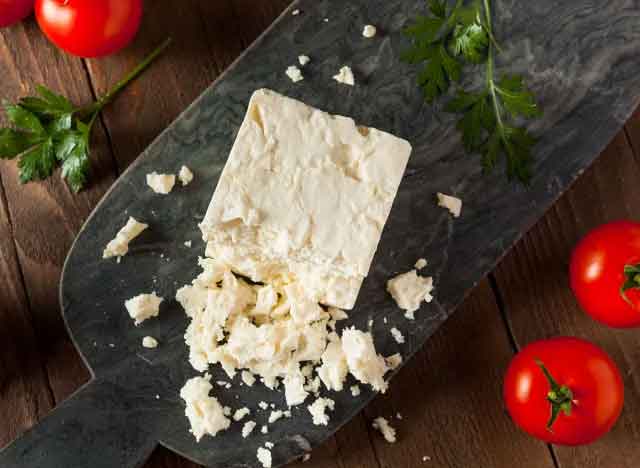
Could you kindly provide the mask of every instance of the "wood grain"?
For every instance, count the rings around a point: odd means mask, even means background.
[[[578,448],[554,448],[561,467],[591,468],[600,467],[635,467],[640,456],[640,377],[636,371],[640,357],[640,339],[636,332],[610,329],[596,323],[580,310],[568,285],[567,268],[571,250],[581,236],[599,224],[621,218],[640,218],[640,201],[635,193],[640,174],[640,168],[623,131],[611,143],[597,162],[579,179],[575,185],[525,237],[503,261],[496,271],[496,278],[503,296],[510,326],[519,347],[534,340],[560,335],[573,335],[585,338],[597,344],[609,353],[620,367],[625,383],[625,407],[620,420],[609,435],[592,445]]]
[[[91,187],[78,195],[73,195],[57,175],[42,183],[19,184],[16,163],[4,162],[0,167],[18,258],[28,296],[28,302],[34,319],[35,335],[47,373],[53,395],[56,401],[62,400],[89,378],[88,374],[68,337],[61,319],[58,302],[58,282],[66,253],[84,220],[95,204],[113,181],[112,157],[106,148],[104,135],[98,127],[93,142],[92,162],[93,170]],[[41,35],[33,21],[29,21],[1,31],[0,35],[0,79],[3,83],[3,98],[14,99],[33,91],[35,84],[42,83],[66,95],[75,103],[89,103],[92,98],[83,66],[80,60],[61,54]]]

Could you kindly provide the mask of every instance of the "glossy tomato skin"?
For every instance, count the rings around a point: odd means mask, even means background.
[[[624,390],[622,378],[616,365],[606,353],[596,346],[585,340],[569,337],[558,337],[532,343],[521,350],[512,360],[505,375],[503,395],[508,412],[515,423],[530,435],[547,442],[562,445],[579,445],[591,443],[608,432],[617,420],[621,412],[624,399]],[[551,407],[547,397],[551,385],[537,364],[537,360],[541,361],[559,384],[568,386],[573,394],[571,415],[561,413],[549,432],[546,426],[550,416]]]
[[[134,37],[139,27],[142,15],[142,0],[36,0],[35,7],[36,17],[41,29],[50,40],[59,47],[74,55],[82,57],[98,57],[114,53],[128,44]]]
[[[571,287],[581,307],[594,319],[609,326],[620,328],[640,327],[640,292],[636,289],[628,289],[626,293],[629,303],[620,295],[620,288],[625,281],[624,272],[625,265],[635,265],[640,263],[640,224],[628,221],[617,221],[600,226],[587,234],[574,249],[570,264],[570,279]]]
[[[23,19],[30,14],[33,9],[34,0],[0,0],[0,27],[5,27],[13,24]]]

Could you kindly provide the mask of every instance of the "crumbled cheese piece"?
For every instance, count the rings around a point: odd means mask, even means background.
[[[271,424],[279,420],[280,419],[284,416],[283,411],[279,410],[274,410],[276,411],[272,411],[268,419],[268,423]]]
[[[246,407],[236,410],[233,416],[234,421],[239,421],[243,419],[243,418],[251,413],[250,409]]]
[[[268,431],[268,427],[267,425],[263,425],[261,428],[261,432],[262,434],[266,434],[270,431]]]
[[[183,186],[185,186],[192,182],[194,178],[194,174],[193,173],[187,166],[183,165],[180,170],[178,174],[178,178]]]
[[[403,419],[403,417],[401,413],[399,412],[397,412],[396,415],[396,419],[401,420]]]
[[[133,319],[136,326],[148,319],[159,315],[159,307],[164,298],[156,296],[156,292],[152,292],[151,294],[141,294],[126,301],[125,302],[125,306],[131,318]]]
[[[242,437],[245,438],[249,436],[255,428],[257,424],[256,423],[255,421],[248,421],[243,425],[242,432]]]
[[[269,442],[265,442],[265,447],[271,449],[275,446],[274,443],[267,441]]]
[[[209,374],[202,377],[196,377],[189,379],[181,390],[180,395],[186,404],[186,408],[185,413],[190,423],[192,433],[198,442],[205,435],[215,436],[218,432],[226,430],[230,425],[231,421],[224,415],[222,407],[216,398],[208,395],[212,389]]]
[[[185,240],[184,244],[186,247],[191,248],[192,246],[192,241],[190,240],[186,241]]]
[[[377,33],[377,29],[375,26],[371,25],[365,25],[362,33],[365,38],[373,38]]]
[[[353,308],[361,285],[368,272],[410,154],[412,146],[404,140],[372,128],[358,127],[352,119],[331,115],[269,90],[258,90],[253,94],[246,114],[204,219],[200,226],[207,245],[206,255],[230,266],[233,271],[257,282],[272,284],[276,277],[286,284],[296,278],[305,295],[317,303],[348,309]],[[289,305],[284,297],[275,313],[285,317]],[[312,154],[299,148],[313,148]]]
[[[422,258],[420,258],[416,261],[415,265],[415,269],[420,270],[426,267],[428,263],[426,259]]]
[[[264,468],[271,468],[272,464],[272,455],[270,450],[269,449],[261,447],[257,449],[257,458],[260,462]]]
[[[354,385],[350,387],[350,390],[353,397],[356,397],[360,395],[361,394],[361,390],[359,386],[360,385]]]
[[[295,9],[292,11],[292,15],[295,16],[299,15],[300,14],[300,10],[299,9]]]
[[[125,225],[117,234],[115,238],[108,243],[103,253],[103,258],[119,257],[119,258],[127,254],[129,247],[129,243],[138,236],[146,229],[148,228],[148,225],[143,223],[138,222],[135,218],[130,217]]]
[[[223,409],[223,414],[226,416],[231,416],[232,412],[232,411],[231,407],[227,406],[224,406]]]
[[[258,405],[260,409],[265,410],[269,407],[267,403],[263,401],[260,401]]]
[[[395,327],[393,327],[390,331],[394,339],[397,343],[402,344],[406,341],[401,331]]]
[[[308,406],[308,409],[312,416],[314,425],[328,425],[329,420],[329,416],[325,412],[327,409],[333,411],[335,407],[335,403],[332,399],[324,398],[317,398],[314,403]]]
[[[305,454],[304,454],[301,460],[303,463],[309,461],[311,458],[311,454],[307,453]]]
[[[402,358],[401,354],[397,353],[392,355],[385,358],[386,363],[389,369],[394,370],[399,367],[402,363]]]
[[[340,391],[343,389],[343,385],[348,373],[347,361],[343,351],[341,342],[338,340],[329,343],[322,356],[322,365],[318,370],[318,375],[322,382],[329,390]]]
[[[158,344],[159,344],[157,340],[153,337],[149,336],[145,336],[142,341],[142,343],[143,347],[151,349],[156,348],[157,348]]]
[[[217,381],[216,383],[217,385],[222,387],[226,387],[227,384],[229,384],[225,381]]]
[[[174,187],[176,178],[174,174],[159,174],[155,172],[146,175],[146,181],[148,186],[156,193],[165,195],[170,193]]]
[[[292,82],[296,83],[300,81],[304,80],[304,76],[303,76],[301,71],[297,66],[293,65],[288,67],[285,73],[289,77]]]
[[[352,327],[344,330],[342,337],[342,346],[350,373],[361,382],[372,386],[374,390],[384,393],[387,388],[387,384],[384,380],[384,374],[389,370],[383,357],[377,354],[376,352],[371,333],[365,333]]]
[[[355,85],[355,79],[352,70],[349,66],[342,66],[338,74],[334,75],[333,78],[335,80],[339,83],[351,86]]]
[[[241,374],[241,378],[244,384],[248,386],[253,386],[256,380],[254,375],[250,372],[245,370],[243,370]]]
[[[460,216],[462,207],[462,200],[456,197],[447,195],[439,192],[437,194],[438,206],[445,208],[450,211],[454,218],[458,218]]]
[[[304,66],[308,64],[311,60],[309,56],[305,55],[300,55],[298,58],[298,60],[301,66]]]
[[[399,275],[387,281],[387,290],[391,295],[398,306],[407,312],[408,318],[412,318],[412,313],[419,309],[420,305],[423,301],[430,302],[434,299],[430,293],[434,290],[432,277],[423,277],[418,275],[415,269]]]
[[[379,417],[374,420],[372,426],[380,432],[383,436],[386,441],[390,443],[396,443],[396,431],[389,423],[384,417]]]
[[[423,456],[422,459],[423,462],[430,461],[431,459],[431,457],[429,456]]]
[[[295,370],[292,374],[286,375],[284,379],[285,393],[285,398],[288,406],[294,406],[304,402],[308,395],[304,385],[305,379],[301,372]]]
[[[292,415],[291,410],[286,410],[284,411],[283,412],[283,416],[286,418],[290,418]]]

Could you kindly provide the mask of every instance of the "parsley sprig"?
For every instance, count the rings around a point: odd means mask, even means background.
[[[19,178],[21,183],[48,178],[60,164],[61,175],[74,192],[78,192],[86,185],[90,168],[90,136],[97,117],[106,105],[110,103],[116,95],[143,72],[169,45],[171,39],[167,39],[119,82],[107,93],[89,106],[83,107],[76,107],[66,98],[41,85],[36,86],[37,96],[22,97],[16,104],[4,103],[4,108],[11,127],[0,128],[0,159],[11,159],[18,158]]]
[[[485,64],[484,88],[470,91],[458,89],[456,95],[447,102],[444,110],[463,114],[456,125],[462,135],[463,144],[467,153],[480,153],[485,170],[491,170],[503,155],[506,160],[506,171],[509,178],[516,178],[526,184],[531,178],[531,152],[536,140],[520,121],[541,116],[533,94],[527,88],[521,75],[503,75],[497,78],[495,68],[495,56],[501,49],[493,33],[491,5],[489,0],[458,1],[449,9],[446,0],[427,0],[430,16],[419,16],[414,23],[405,29],[405,33],[413,40],[413,46],[402,55],[403,60],[415,64],[424,64],[417,79],[429,104],[449,92],[452,83],[460,81],[464,65],[475,64]]]

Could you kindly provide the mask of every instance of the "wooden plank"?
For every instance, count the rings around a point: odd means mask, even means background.
[[[380,396],[364,411],[369,422],[380,415],[386,417],[397,430],[399,440],[394,444],[387,444],[377,432],[369,427],[377,455],[383,467],[406,466],[483,468],[488,467],[511,467],[516,459],[520,468],[552,468],[553,462],[545,444],[530,439],[515,429],[503,410],[501,395],[502,373],[514,353],[488,281],[484,279],[455,314],[430,340],[394,380],[387,395]],[[402,417],[402,421],[394,417],[398,412]]]
[[[18,259],[22,273],[35,328],[35,338],[47,372],[53,396],[57,402],[66,397],[88,378],[88,374],[69,339],[61,319],[58,302],[58,285],[61,269],[67,250],[87,215],[113,180],[113,163],[104,134],[96,127],[92,156],[93,173],[91,187],[77,196],[72,194],[57,175],[46,182],[19,185],[15,161],[0,164],[0,173],[6,194],[9,218],[12,225]],[[86,74],[81,61],[60,53],[42,36],[33,19],[0,31],[0,80],[3,84],[3,98],[12,100],[33,91],[35,84],[42,83],[68,96],[76,103],[89,103],[92,98]]]
[[[585,338],[599,345],[609,353],[619,366],[623,375],[626,394],[624,410],[620,420],[609,435],[590,446],[578,448],[554,448],[561,467],[592,468],[607,466],[619,468],[635,467],[640,456],[640,377],[636,370],[640,357],[640,338],[636,332],[610,329],[596,323],[580,310],[568,286],[567,268],[572,248],[586,232],[602,223],[621,218],[640,218],[640,201],[635,193],[640,175],[639,161],[633,154],[625,135],[622,131],[608,147],[597,162],[577,181],[575,185],[530,232],[503,261],[496,271],[496,279],[503,296],[510,324],[518,345],[522,346],[534,340],[559,335],[573,335]]]

